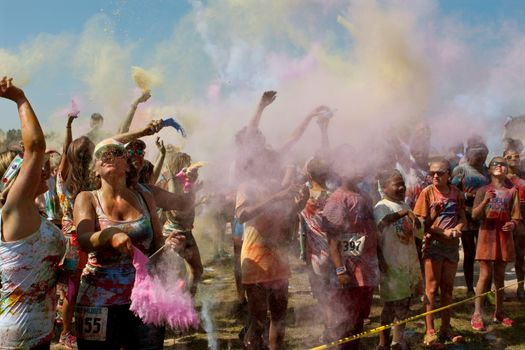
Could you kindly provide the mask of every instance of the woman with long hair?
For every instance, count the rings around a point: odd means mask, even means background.
[[[74,223],[77,228],[79,243],[84,251],[89,252],[88,261],[83,271],[80,284],[75,315],[77,332],[77,341],[79,349],[108,349],[133,348],[163,349],[164,328],[144,323],[129,310],[131,302],[130,298],[135,276],[135,270],[132,264],[133,246],[148,255],[163,247],[165,243],[175,248],[181,246],[178,238],[171,236],[164,240],[156,212],[155,200],[150,192],[140,190],[130,186],[128,171],[129,167],[126,157],[127,152],[124,145],[112,139],[101,141],[94,149],[94,191],[85,191],[78,194],[74,208]]]
[[[71,333],[73,314],[81,273],[87,259],[86,255],[79,250],[76,228],[73,223],[73,208],[76,197],[81,191],[88,190],[90,185],[90,166],[92,159],[94,144],[88,137],[84,136],[72,141],[72,124],[77,115],[69,115],[66,127],[66,135],[63,147],[63,154],[60,161],[57,174],[57,191],[63,215],[62,220],[62,231],[66,239],[67,245],[65,257],[62,265],[64,273],[60,287],[65,290],[62,306],[62,313],[63,329],[60,336],[59,343],[69,348],[76,348],[76,337]]]
[[[58,275],[59,264],[65,249],[64,239],[59,229],[40,215],[34,199],[47,191],[48,170],[44,171],[46,142],[38,120],[30,104],[23,91],[12,84],[12,80],[5,77],[0,81],[0,97],[11,100],[17,104],[21,126],[24,154],[8,151],[0,155],[0,173],[2,177],[0,187],[2,208],[0,215],[1,238],[0,243],[0,277],[2,285],[0,292],[1,307],[0,312],[0,348],[19,349],[49,349],[52,337],[56,306],[55,288]]]
[[[478,190],[475,197],[472,214],[473,218],[480,221],[479,236],[475,257],[480,267],[480,273],[476,288],[475,310],[471,319],[471,325],[474,330],[481,331],[485,329],[482,312],[483,294],[488,291],[493,279],[496,290],[495,311],[493,315],[493,322],[500,323],[505,327],[511,327],[514,321],[503,312],[503,293],[501,289],[504,285],[506,264],[515,260],[513,232],[522,219],[519,202],[518,189],[507,179],[508,164],[503,157],[494,157],[489,164],[489,171],[491,182]]]
[[[166,236],[173,233],[185,236],[185,246],[181,256],[189,263],[192,277],[190,288],[192,295],[195,295],[197,287],[203,272],[203,268],[199,249],[192,232],[195,218],[195,188],[185,189],[183,184],[177,179],[177,175],[191,166],[191,156],[182,152],[178,152],[170,156],[167,166],[169,170],[162,175],[161,181],[171,193],[175,193],[181,197],[186,199],[187,207],[183,210],[176,210],[166,211],[166,220],[163,226],[163,234]],[[189,172],[188,176],[192,177],[190,181],[195,182],[197,178],[196,172]]]

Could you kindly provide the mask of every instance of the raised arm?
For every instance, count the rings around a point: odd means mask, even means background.
[[[132,104],[130,109],[126,117],[120,126],[118,132],[120,134],[127,133],[133,120],[136,110],[137,109],[139,104],[142,103],[146,102],[151,96],[151,90],[147,90],[143,92],[141,96],[136,99]]]
[[[166,154],[166,149],[164,145],[164,143],[158,136],[156,140],[156,145],[159,151],[159,153],[155,162],[154,166],[153,175],[152,173],[151,183],[155,184],[160,176],[163,166]]]
[[[289,199],[294,199],[295,194],[293,186],[269,196],[261,200],[257,203],[253,203],[253,204],[249,202],[248,194],[244,190],[240,189],[237,196],[237,200],[235,212],[235,216],[240,223],[244,223],[254,218],[262,213],[273,205],[278,201],[283,201]]]
[[[135,131],[119,134],[113,137],[113,139],[120,142],[125,144],[142,137],[152,135],[160,131],[163,127],[162,120],[153,120],[148,123],[148,125],[142,129]]]
[[[277,91],[265,91],[262,96],[256,110],[249,123],[248,126],[251,129],[258,129],[259,127],[260,122],[264,109],[268,106],[275,100]]]
[[[66,127],[66,131],[62,154],[61,157],[58,169],[58,173],[60,174],[61,178],[65,180],[69,169],[69,163],[67,157],[67,152],[72,141],[72,122],[78,117],[75,115],[68,115],[68,119]]]
[[[307,115],[303,121],[299,125],[292,133],[289,137],[285,144],[277,152],[282,155],[288,152],[299,140],[304,133],[307,127],[313,118],[317,116],[321,112],[327,108],[324,106],[319,106]]]
[[[330,151],[330,144],[328,134],[328,127],[330,120],[330,118],[326,117],[320,117],[317,122],[319,126],[321,133],[321,145],[319,150],[318,151],[319,155],[324,156],[328,156],[328,155]]]
[[[10,241],[23,239],[36,231],[40,225],[40,216],[34,202],[41,185],[42,170],[46,146],[44,135],[38,120],[30,104],[23,91],[12,84],[12,78],[3,77],[0,83],[0,97],[11,100],[17,104],[18,112],[21,125],[22,140],[24,145],[24,160],[19,173],[9,191],[2,211],[3,227],[3,240]]]

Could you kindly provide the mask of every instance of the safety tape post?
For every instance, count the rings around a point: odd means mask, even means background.
[[[513,283],[495,290],[491,290],[481,294],[481,295],[470,297],[454,303],[413,316],[400,321],[394,322],[387,325],[383,325],[379,327],[357,334],[329,343],[316,347],[308,349],[311,350],[322,350],[327,349],[365,337],[369,335],[375,334],[398,325],[404,324],[421,318],[444,310],[450,308],[460,305],[480,297],[483,297],[489,294],[495,294],[495,293],[510,287],[515,286],[525,281],[520,281]]]

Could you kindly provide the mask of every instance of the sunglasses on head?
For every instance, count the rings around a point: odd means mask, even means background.
[[[506,167],[509,165],[505,162],[498,161],[494,161],[490,163],[490,167],[495,167],[499,166],[502,167]]]
[[[505,156],[505,159],[510,160],[515,160],[520,159],[520,155],[518,154],[512,154],[514,155],[509,155]]]
[[[430,177],[435,177],[433,176],[438,175],[438,177],[440,177],[446,174],[447,172],[448,171],[444,171],[440,170],[441,171],[429,171],[429,173],[428,173]]]
[[[108,150],[102,153],[99,158],[102,162],[110,162],[116,159],[123,158],[125,155],[123,150],[119,149],[110,149],[112,150]]]
[[[145,154],[145,150],[143,149],[128,149],[127,152],[128,156],[132,156],[136,155],[139,156],[143,156]]]

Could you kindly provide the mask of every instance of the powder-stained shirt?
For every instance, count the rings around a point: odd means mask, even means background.
[[[380,272],[380,294],[382,301],[386,302],[400,300],[413,296],[421,289],[422,280],[419,262],[415,242],[415,236],[419,234],[414,222],[407,215],[391,224],[384,227],[378,234],[379,237],[378,242],[380,248],[383,253],[383,257],[388,267],[387,272]],[[410,210],[409,206],[403,202],[395,202],[385,198],[377,203],[374,209],[374,217],[377,225],[388,215],[403,210]]]
[[[166,236],[174,232],[187,232],[193,230],[195,217],[195,206],[194,208],[195,196],[191,192],[186,195],[189,202],[190,200],[192,205],[189,205],[188,209],[180,210],[174,210],[164,211],[165,220],[163,227],[163,234]],[[166,190],[169,190],[169,175],[165,173],[160,176],[158,183],[160,187]],[[183,195],[183,186],[177,183],[176,189],[176,193]]]
[[[522,217],[525,217],[525,180],[522,178],[516,175],[509,175],[508,177],[514,186],[517,188],[518,192],[521,211]]]
[[[105,306],[130,304],[130,298],[135,276],[135,270],[132,264],[132,260],[129,256],[122,254],[111,247],[107,247],[100,250],[88,253],[88,262],[83,271],[77,299],[77,304],[85,306]],[[128,234],[134,246],[138,248],[145,254],[150,255],[153,244],[154,235],[149,213],[145,202],[137,192],[136,194],[142,209],[142,215],[135,220],[123,221],[117,221],[110,218],[104,213],[97,192],[93,192],[97,204],[95,209],[97,214],[96,231],[102,230],[111,227],[116,227]]]
[[[1,281],[0,298],[0,349],[28,349],[50,340],[52,336],[57,301],[55,287],[57,281],[58,265],[64,253],[65,247],[64,237],[58,228],[47,220],[42,219],[39,230],[31,235],[21,240],[10,242],[4,242],[0,240],[0,277]],[[0,228],[1,226],[1,213],[0,209]]]
[[[61,209],[63,214],[62,219],[62,224],[67,227],[63,233],[67,233],[72,229],[73,225],[73,213],[74,201],[66,186],[66,182],[58,171],[57,177],[57,181],[56,188]]]
[[[247,284],[262,283],[283,280],[289,278],[290,272],[288,257],[288,247],[291,231],[291,205],[279,200],[268,209],[244,223],[244,238],[241,253],[241,261],[242,283]],[[238,189],[236,201],[236,212],[259,203],[278,191],[279,187],[274,184],[263,184],[253,180],[243,183]]]
[[[316,191],[310,190],[310,197],[301,213],[301,223],[305,233],[307,258],[311,265],[314,272],[318,275],[324,275],[328,273],[335,273],[334,267],[329,255],[329,251],[327,234],[322,230],[322,217],[323,209],[327,199],[330,194],[327,190]]]
[[[363,245],[361,254],[358,256],[347,256],[343,258],[351,280],[350,287],[374,287],[378,285],[379,281],[379,271],[377,253],[377,236],[372,209],[369,203],[365,197],[358,193],[340,187],[328,198],[323,211],[323,229],[327,232],[328,238],[339,241],[344,250],[350,241],[346,239],[351,236],[352,239],[358,238]]]
[[[522,220],[517,189],[510,184],[497,189],[494,185],[490,184],[479,189],[474,202],[475,207],[479,205],[483,200],[487,191],[491,190],[495,191],[496,196],[490,199],[489,203],[485,206],[484,215],[480,225],[476,250],[476,260],[505,261],[514,261],[515,257],[513,235],[511,231],[503,231],[501,227],[511,220]]]

